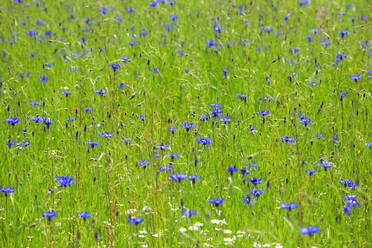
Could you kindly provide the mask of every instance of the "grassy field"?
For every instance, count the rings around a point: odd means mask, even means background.
[[[117,0],[97,1],[3,0],[0,4],[1,60],[0,75],[1,119],[0,216],[0,247],[332,247],[371,247],[372,131],[372,47],[371,2],[362,0],[348,1],[339,0],[287,1],[270,0],[232,1],[167,1]]]

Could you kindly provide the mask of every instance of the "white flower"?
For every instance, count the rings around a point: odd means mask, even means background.
[[[213,224],[222,224],[220,225],[225,224],[226,225],[227,224],[225,220],[226,219],[220,220],[216,219],[212,219],[211,222]]]
[[[222,231],[226,234],[231,234],[233,232],[231,230],[227,229]]]
[[[160,232],[156,234],[153,234],[152,236],[157,238],[162,236],[162,233]]]
[[[138,210],[134,209],[128,209],[126,213],[129,214],[133,214]]]
[[[197,222],[193,225],[199,227],[203,226],[203,223]]]
[[[186,232],[188,230],[186,228],[182,227],[178,230],[181,232]]]

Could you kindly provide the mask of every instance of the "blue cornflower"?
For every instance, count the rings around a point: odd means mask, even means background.
[[[270,97],[266,98],[267,97],[263,96],[262,97],[258,99],[258,102],[264,101],[264,102],[268,101],[272,101],[276,99],[274,97]]]
[[[301,233],[304,234],[310,235],[310,236],[314,234],[319,232],[320,228],[319,227],[311,226],[309,227],[302,227],[300,230]]]
[[[282,141],[288,144],[291,144],[295,143],[295,139],[292,137],[282,136],[281,139]]]
[[[16,76],[19,77],[24,78],[26,75],[26,77],[30,77],[30,73],[26,72],[27,73],[21,73],[18,75]]]
[[[255,171],[255,168],[259,167],[258,166],[256,162],[251,163],[253,164],[246,162],[245,161],[245,165],[249,167],[253,167],[252,170],[253,171]]]
[[[356,82],[362,78],[362,76],[360,75],[354,75],[350,76],[350,79],[355,81]]]
[[[320,45],[327,46],[331,44],[331,42],[325,41],[324,41],[320,43],[322,44]]]
[[[344,36],[348,35],[348,31],[339,31],[339,35],[343,38]]]
[[[147,118],[147,115],[141,116],[143,115],[139,116],[138,115],[138,119],[142,120],[142,121],[146,120],[144,119]]]
[[[230,166],[225,170],[231,174],[232,177],[234,173],[235,172],[239,169],[235,167],[237,166],[231,167]]]
[[[209,48],[213,48],[211,47],[216,46],[220,44],[213,40],[208,40],[204,43],[207,43],[205,44],[209,46]]]
[[[110,66],[111,70],[112,68],[115,73],[116,71],[117,70],[121,68],[121,65],[119,64],[111,64]]]
[[[142,32],[139,32],[139,36],[143,36],[144,37],[148,35],[148,33],[146,29],[144,28],[143,27]]]
[[[212,103],[211,102],[210,107],[215,108],[219,108],[220,106],[220,104],[218,103]]]
[[[293,53],[299,53],[300,51],[300,49],[296,48],[290,48],[290,52]]]
[[[212,198],[207,201],[211,204],[214,204],[217,208],[221,203],[222,205],[225,201],[225,198],[220,198],[222,199],[216,198]]]
[[[217,119],[221,120],[220,121],[225,123],[225,124],[229,122],[231,122],[231,118],[229,117],[221,117]]]
[[[50,79],[46,76],[40,76],[40,82],[48,82],[49,80]]]
[[[322,163],[319,165],[323,166],[323,167],[325,171],[330,168],[332,168],[333,164],[331,163]]]
[[[165,170],[170,171],[171,171],[175,168],[171,165],[167,166],[168,165],[160,165],[160,167],[158,171],[161,172]]]
[[[32,117],[32,120],[36,122],[36,123],[41,122],[42,122],[46,119],[45,118],[37,115],[37,116]]]
[[[11,140],[8,140],[7,144],[11,149],[11,145],[12,146],[16,145],[16,142]]]
[[[318,138],[320,138],[324,136],[324,134],[322,133],[314,133],[313,135]]]
[[[260,115],[265,116],[270,114],[271,113],[267,110],[263,110],[265,111],[258,111],[257,114]]]
[[[124,62],[130,62],[130,58],[128,57],[122,56],[124,57],[120,57],[123,61]]]
[[[52,67],[56,64],[54,63],[55,62],[51,63],[48,62],[44,64],[43,67]]]
[[[303,1],[299,1],[299,5],[302,6],[306,6],[308,4],[308,0],[301,0]]]
[[[5,193],[5,196],[7,196],[7,194],[10,194],[15,192],[15,189],[8,187],[2,187],[1,190],[1,192]]]
[[[211,145],[212,139],[210,138],[205,138],[199,137],[197,142],[199,143],[197,144],[207,145]]]
[[[160,69],[158,68],[151,68],[149,69],[151,73],[155,72],[153,73],[159,73],[160,71]]]
[[[254,178],[250,178],[250,182],[255,186],[262,183],[262,178],[258,179],[255,177]]]
[[[200,120],[202,121],[206,121],[210,118],[208,114],[205,114],[201,116]]]
[[[258,132],[254,127],[250,127],[249,133],[253,133],[254,134]]]
[[[249,173],[249,172],[246,168],[242,168],[240,171],[242,176],[248,175]]]
[[[130,138],[125,138],[127,139],[121,139],[121,142],[123,142],[127,144],[129,144],[134,140]]]
[[[170,128],[167,130],[173,133],[177,131],[179,129],[176,127],[174,128]]]
[[[257,202],[257,201],[254,197],[249,194],[246,194],[248,195],[242,197],[243,201],[243,203],[247,204],[248,205],[252,204]]]
[[[184,216],[188,216],[190,218],[193,216],[191,215],[196,215],[197,213],[197,211],[195,210],[190,210],[188,213],[186,209],[183,209],[182,212],[183,217]]]
[[[93,141],[87,141],[87,144],[91,146],[93,148],[95,147],[93,146],[98,146],[99,144],[99,142]]]
[[[94,110],[91,108],[87,107],[83,110],[86,112],[92,112]]]
[[[158,7],[158,3],[154,1],[151,1],[149,4],[150,7],[157,8]]]
[[[223,112],[223,110],[218,108],[214,109],[210,109],[210,113],[212,114],[211,118],[213,118],[217,117],[218,118],[220,113],[221,115]]]
[[[180,157],[180,154],[173,152],[169,154],[168,153],[168,158],[169,156],[172,160],[177,157]]]
[[[120,83],[118,86],[119,89],[123,89],[128,86],[128,84]]]
[[[308,173],[310,176],[314,174],[316,171],[315,169],[308,169],[310,170],[306,170],[305,173]]]
[[[110,134],[109,132],[103,132],[99,133],[100,138],[101,137],[110,138],[114,137],[114,134]]]
[[[348,57],[348,55],[346,54],[342,54],[336,53],[336,58],[340,60],[344,60],[343,59]]]
[[[54,218],[57,214],[57,212],[51,211],[46,211],[48,212],[43,212],[42,215],[43,217],[47,217],[48,219],[49,222],[53,216]]]
[[[193,123],[188,124],[185,122],[184,121],[181,125],[181,127],[185,128],[186,130],[187,131],[188,131],[196,125]]]
[[[109,11],[110,10],[104,7],[102,7],[100,11],[100,13],[105,14],[107,14]]]
[[[304,115],[301,113],[299,113],[295,116],[297,116],[297,118],[301,119],[299,120],[305,119],[309,116],[308,115]]]
[[[67,120],[68,122],[72,122],[77,120],[76,116],[75,118],[68,118]]]
[[[353,196],[345,196],[347,195],[343,196],[343,198],[347,201],[346,205],[343,206],[344,214],[344,216],[347,212],[350,217],[351,215],[351,210],[355,207],[360,206],[360,202],[356,200],[356,196],[352,195]]]
[[[100,89],[102,90],[97,89],[96,91],[95,89],[95,93],[102,95],[103,95],[107,92],[106,91],[105,89]]]
[[[180,55],[184,55],[187,53],[185,51],[177,50],[176,53]]]
[[[348,216],[352,216],[351,213],[351,209],[352,211],[353,207],[348,205],[345,205],[343,206],[344,216],[347,212]]]
[[[130,46],[134,46],[135,45],[139,43],[136,41],[130,41],[129,44]]]
[[[346,187],[350,187],[354,188],[358,185],[352,182],[354,181],[350,180],[344,180],[340,179],[342,180],[338,181]]]
[[[117,17],[116,20],[120,22],[124,21],[124,18],[122,17]]]
[[[80,212],[79,214],[78,212],[78,217],[81,218],[85,219],[83,220],[85,221],[87,221],[85,220],[91,216],[91,213],[87,212]]]
[[[145,169],[146,167],[151,165],[151,161],[150,160],[142,159],[139,161],[139,165],[142,166],[144,166]]]
[[[58,186],[59,188],[71,186],[72,182],[73,182],[73,178],[72,178],[69,175],[65,176],[55,177],[56,181],[60,183],[61,185]]]
[[[191,181],[192,181],[193,185],[194,184],[196,183],[194,182],[202,177],[198,175],[191,175],[187,178]]]
[[[300,122],[302,124],[306,126],[307,126],[307,125],[312,123],[312,120],[308,119],[301,119]]]
[[[273,32],[273,29],[271,28],[265,28],[265,30],[268,34],[269,33]]]
[[[139,216],[136,218],[130,218],[128,219],[128,223],[135,224],[137,225],[143,222],[144,220],[144,218],[142,218]]]
[[[251,194],[258,198],[259,196],[265,193],[265,189],[262,190],[252,189],[250,191]]]
[[[334,140],[339,140],[341,138],[338,136],[333,136],[332,134],[331,139]]]
[[[370,148],[372,147],[372,142],[365,142],[365,146],[366,146]]]
[[[33,36],[34,36],[38,33],[33,29],[25,34],[28,34],[26,35]]]
[[[246,93],[242,93],[240,94],[236,94],[236,97],[242,100],[246,101]]]
[[[163,151],[166,151],[166,148],[170,146],[171,145],[162,143],[158,146],[155,146],[154,148],[155,150],[160,149]]]
[[[355,195],[349,196],[344,195],[343,197],[346,201],[347,199],[347,204],[353,206],[360,206],[360,201],[359,203],[356,199],[356,196]]]
[[[13,126],[18,123],[19,123],[20,119],[17,117],[10,117],[12,118],[8,118],[7,117],[6,122],[12,125]]]
[[[280,204],[280,208],[282,209],[286,209],[290,210],[294,209],[298,207],[298,204],[294,202],[293,202],[289,204],[283,203]]]
[[[171,174],[170,176],[171,180],[178,180],[178,182],[182,182],[181,181],[186,179],[187,177],[187,175],[182,173],[180,174]]]

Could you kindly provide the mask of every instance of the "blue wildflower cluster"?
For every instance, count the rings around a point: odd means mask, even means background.
[[[136,1],[86,1],[79,7],[79,1],[46,1],[4,0],[0,3],[1,19],[0,90],[2,109],[0,113],[1,125],[0,224],[3,236],[0,247],[46,246],[101,247],[218,247],[230,245],[234,247],[267,247],[254,242],[274,238],[290,247],[370,246],[368,196],[371,196],[371,115],[372,43],[370,39],[370,2],[360,0],[342,7],[342,1],[182,1],[160,0]],[[327,229],[314,240],[300,235],[312,236]],[[178,229],[179,224],[192,226]],[[351,233],[349,241],[344,233]]]

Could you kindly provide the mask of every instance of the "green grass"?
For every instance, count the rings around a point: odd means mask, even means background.
[[[13,187],[14,194],[0,194],[0,247],[146,247],[221,247],[227,245],[247,247],[278,243],[284,247],[371,247],[371,149],[364,144],[372,141],[371,116],[372,85],[366,70],[371,69],[371,43],[364,47],[359,44],[371,38],[371,4],[367,1],[358,0],[347,10],[348,1],[314,1],[302,7],[297,1],[222,1],[220,6],[211,1],[177,1],[176,5],[161,4],[156,8],[149,7],[149,1],[48,1],[16,3],[10,0],[0,2],[1,66],[0,152],[2,159],[0,170],[0,187]],[[209,112],[211,103],[221,103],[222,117],[229,116],[233,121],[225,124],[215,118],[205,121],[199,119]],[[343,214],[344,195],[355,195],[360,204],[351,211],[352,217]],[[267,190],[254,204],[244,204],[242,198],[254,188]],[[172,173],[202,176],[193,186],[187,179],[179,183],[169,179]],[[70,175],[74,180],[71,187],[60,188],[54,177]],[[244,177],[239,174],[245,163],[257,163],[257,169]],[[301,234],[300,227],[319,226],[320,232],[312,236]],[[325,156],[334,165],[326,171],[315,163]],[[50,128],[31,119],[37,115],[48,118],[52,121]],[[198,211],[189,219],[181,215],[181,198],[186,209]],[[7,146],[8,140],[32,142],[29,147]],[[279,208],[284,203],[297,202],[299,207],[289,212]],[[308,115],[313,122],[306,126],[299,123],[298,113]],[[212,197],[225,198],[225,202],[217,208],[207,202]],[[359,185],[354,188],[343,187],[339,179],[352,180]],[[212,138],[212,143],[209,147],[197,144],[198,137]],[[57,216],[48,221],[41,213],[50,210],[57,211]],[[129,216],[144,218],[144,222],[138,225],[128,223]],[[85,222],[76,215],[82,210],[93,214]],[[173,172],[158,172],[160,165],[174,165]],[[183,121],[196,124],[188,133],[180,126]],[[262,183],[254,187],[248,180],[253,177],[263,178]],[[296,139],[294,144],[283,143],[280,138],[285,135]],[[161,143],[170,144],[165,153],[153,148]],[[10,117],[20,117],[20,122],[13,126],[5,122]],[[337,53],[349,55],[333,67]],[[213,22],[225,29],[215,37]],[[111,138],[98,137],[99,133],[107,131],[116,135]],[[222,45],[207,48],[206,40],[214,40]],[[151,160],[151,165],[145,168],[138,164],[141,159]],[[240,169],[232,176],[225,170],[230,166]],[[268,109],[271,113],[263,118],[256,112]],[[92,149],[86,141],[100,141],[99,145]],[[235,94],[246,93],[246,102],[239,100]],[[179,153],[180,157],[173,160],[167,156],[171,152]],[[312,168],[318,171],[311,177],[304,171]],[[275,101],[257,101],[262,97],[275,97]],[[122,64],[114,74],[110,64]],[[362,79],[356,82],[349,78],[353,75],[361,75]],[[107,89],[103,97],[94,92],[99,89]],[[328,46],[321,45],[321,37],[332,43]],[[145,37],[138,35],[144,27],[149,34]],[[48,76],[49,82],[40,83],[40,76]],[[129,145],[120,140],[132,137],[133,142]],[[106,14],[99,13],[103,6],[111,10]],[[39,101],[41,106],[30,106],[29,101]],[[342,29],[349,32],[343,39],[339,33]],[[17,77],[21,73],[30,72],[30,77]],[[291,47],[300,49],[300,53],[290,53]],[[149,68],[159,68],[160,73],[151,73]],[[87,24],[81,17],[89,17],[92,25]],[[122,62],[121,56],[130,57],[130,62]],[[33,29],[38,32],[35,36],[26,35]],[[348,92],[341,102],[339,92]],[[127,7],[135,8],[135,13],[127,13]],[[213,220],[224,220],[226,224],[215,224]],[[173,25],[170,15],[179,16]],[[50,37],[43,34],[46,30],[54,32]],[[66,97],[60,93],[65,90],[72,92]],[[167,130],[172,127],[179,129],[173,134]],[[310,30],[319,28],[321,33],[313,34]],[[313,133],[325,133],[319,140]],[[139,41],[137,45],[129,46],[131,40]],[[177,55],[176,50],[185,51],[186,55]],[[331,139],[332,134],[341,137],[336,141]],[[174,30],[166,30],[163,26],[174,26]],[[317,81],[320,85],[310,85],[308,81]],[[124,22],[117,22],[116,17],[124,17]],[[128,84],[122,89],[117,88],[120,83]],[[45,26],[38,26],[36,20],[41,20]],[[76,67],[80,69],[76,73],[68,70]],[[86,54],[76,58],[71,53]],[[229,69],[225,79],[222,69]],[[86,107],[93,108],[93,112],[85,112]],[[148,115],[143,122],[137,117]],[[51,68],[42,65],[55,62]],[[271,34],[264,30],[269,27],[273,29]],[[308,42],[307,35],[312,35],[312,42]],[[258,133],[249,133],[252,126]],[[282,19],[290,13],[287,23]],[[76,122],[65,121],[75,117]],[[153,153],[162,154],[158,159]],[[240,41],[250,43],[243,46]]]

